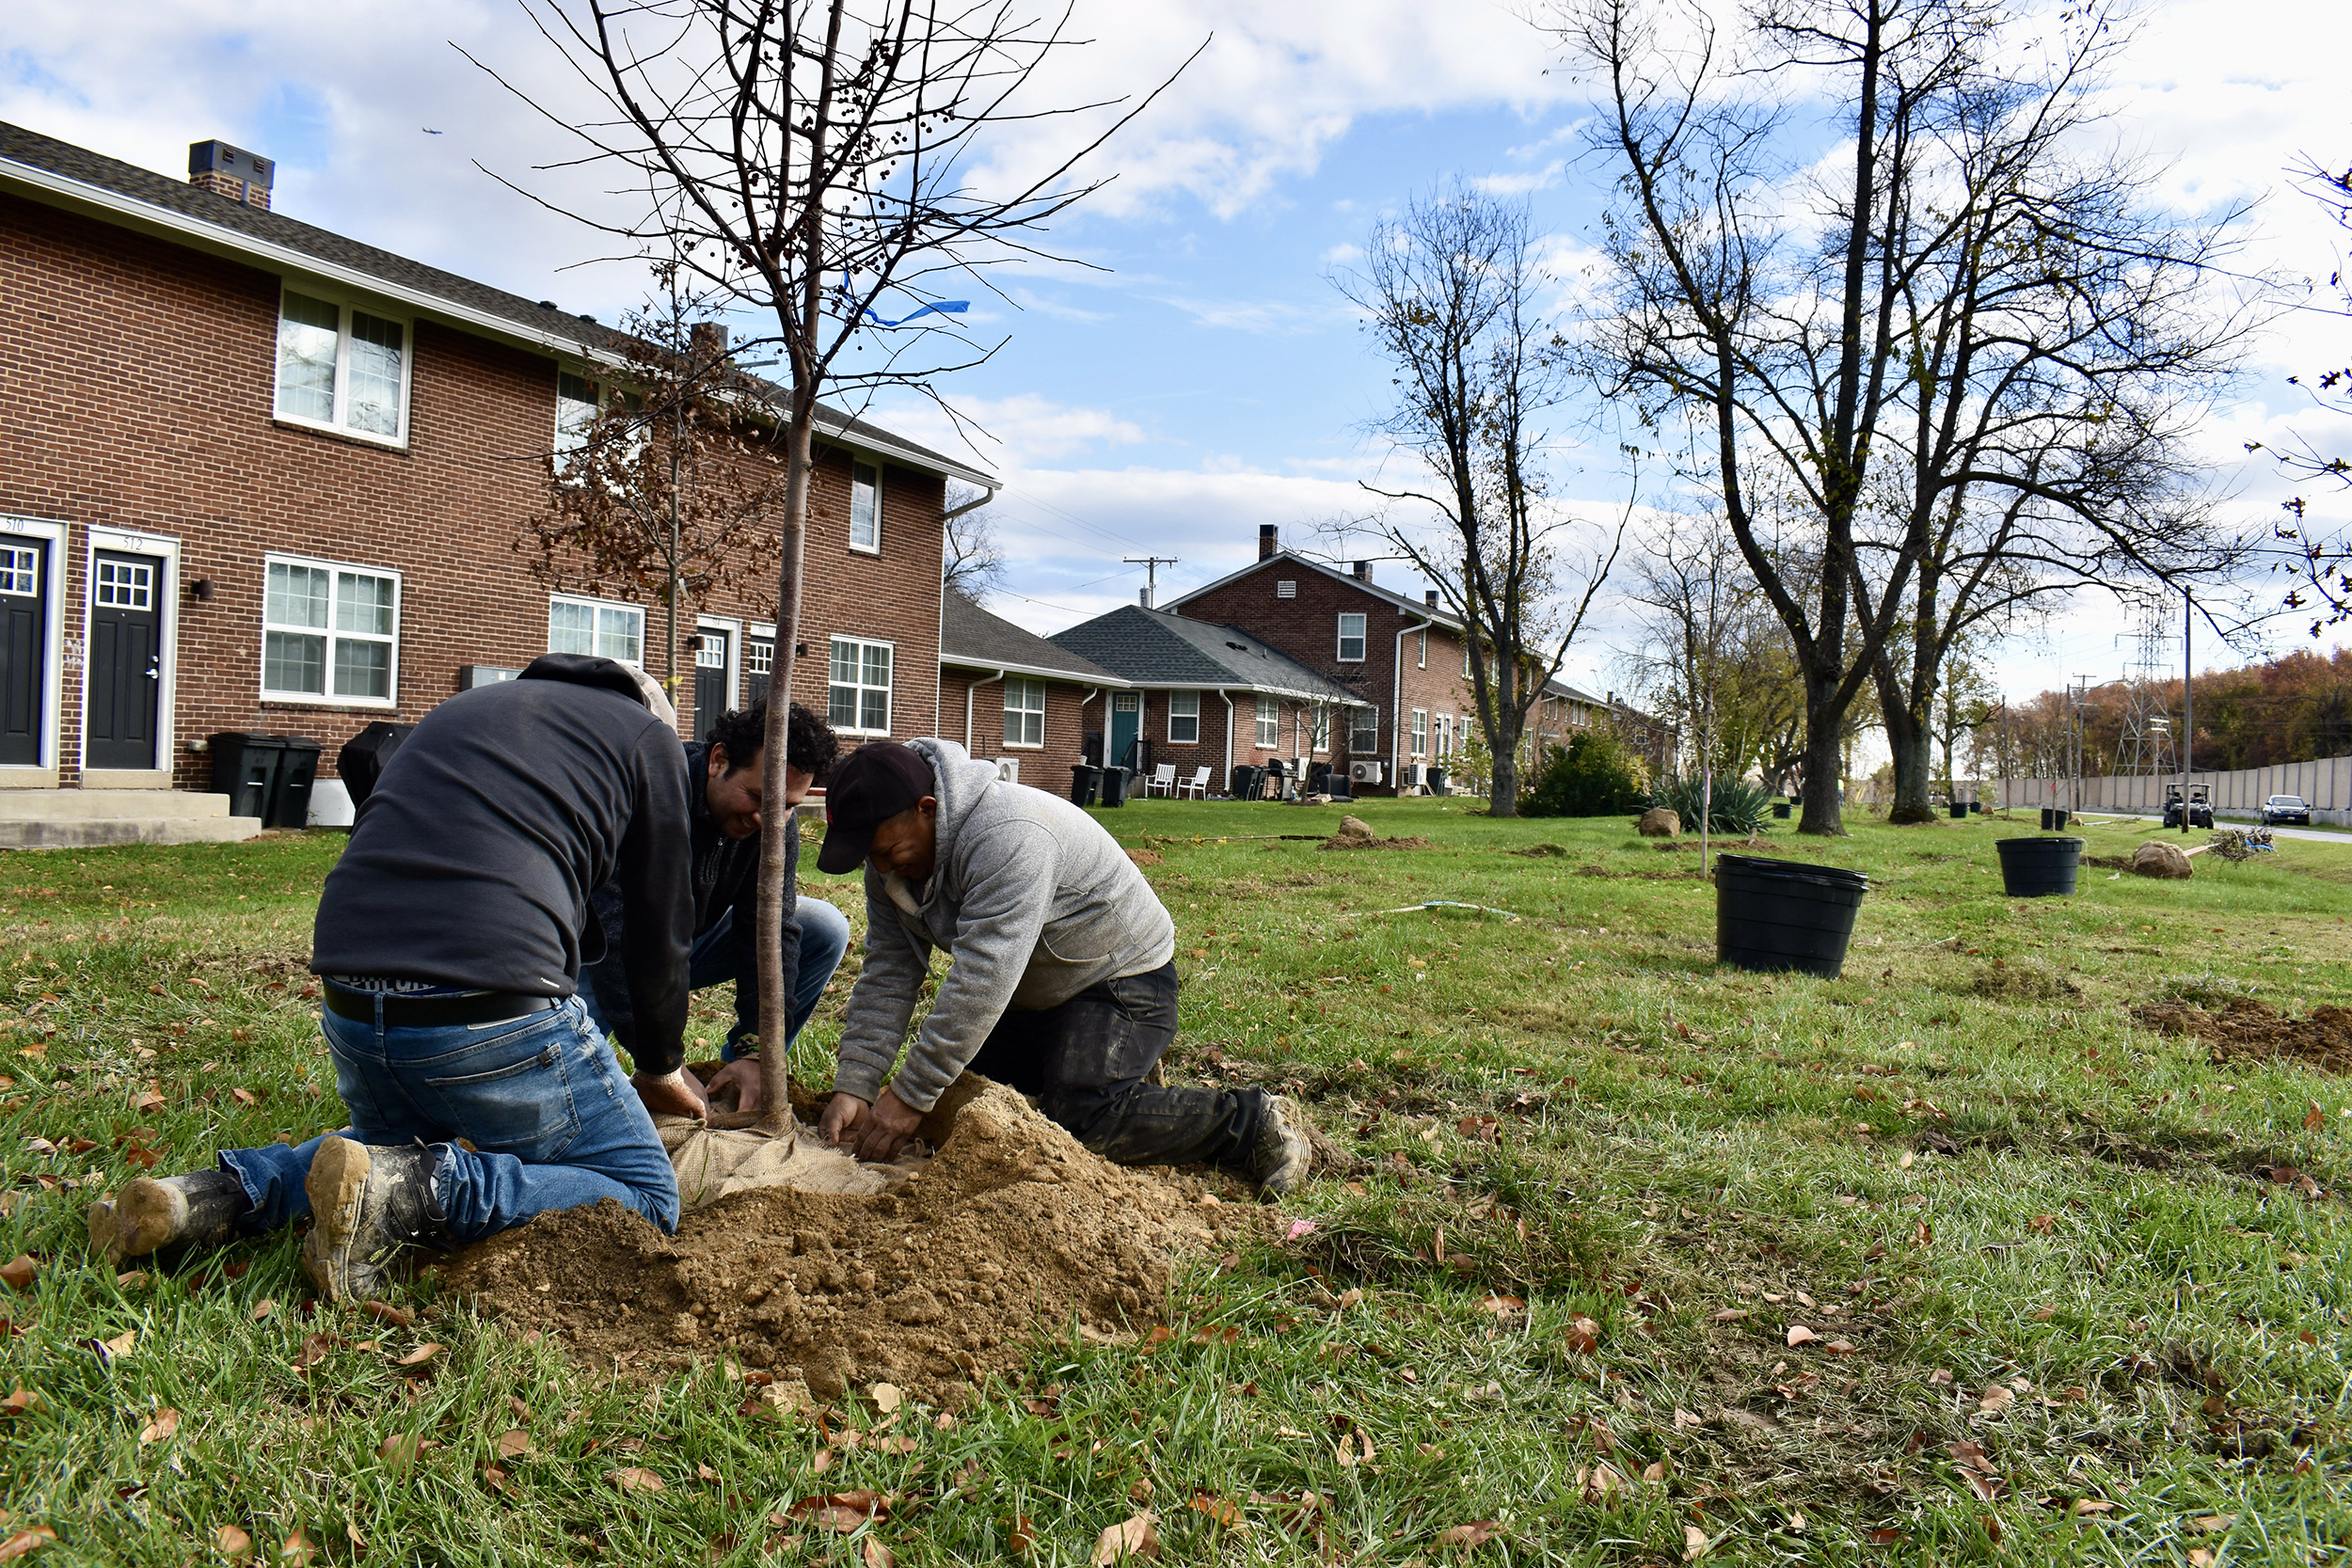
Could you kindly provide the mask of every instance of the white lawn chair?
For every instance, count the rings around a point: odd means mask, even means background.
[[[1146,782],[1145,792],[1147,799],[1155,792],[1173,797],[1176,784],[1176,768],[1174,764],[1159,764],[1151,778]]]
[[[1208,785],[1211,775],[1211,768],[1205,764],[1198,767],[1190,779],[1177,782],[1174,788],[1178,796],[1189,795],[1205,801]]]

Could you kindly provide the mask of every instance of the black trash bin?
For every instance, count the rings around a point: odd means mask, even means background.
[[[1862,873],[1766,857],[1722,855],[1716,861],[1718,961],[1753,972],[1797,972],[1834,979],[1839,974],[1868,879]]]
[[[1434,768],[1429,769],[1426,775],[1429,791],[1434,796],[1444,796],[1447,792],[1447,770],[1441,768]]]
[[[310,804],[322,747],[318,741],[303,736],[281,736],[274,737],[282,746],[282,760],[263,816],[265,828],[307,828]]]
[[[1265,770],[1256,766],[1241,766],[1232,769],[1229,779],[1229,788],[1233,799],[1247,800],[1255,799]]]
[[[1965,803],[1956,800],[1949,803],[1949,816],[1954,819],[1963,819],[1968,814],[1968,809]]]
[[[339,749],[337,763],[338,775],[345,786],[356,813],[373,791],[386,766],[416,726],[388,721],[374,721]]]
[[[1083,807],[1094,804],[1103,781],[1104,769],[1090,765],[1081,764],[1073,767],[1073,781],[1070,798],[1073,804]]]
[[[1111,767],[1102,769],[1100,804],[1104,807],[1122,807],[1127,801],[1127,792],[1131,775],[1129,769],[1120,767]]]
[[[1967,803],[1967,812],[1971,815],[1980,815],[1983,809],[1982,802],[1979,800],[1972,800]]]
[[[2043,832],[2064,831],[2069,822],[2069,813],[2065,808],[2041,808],[2040,816],[2040,825]]]
[[[1772,804],[1772,814],[1775,819],[1787,820],[1792,816],[1792,803],[1788,801],[1777,801]]]
[[[2080,853],[2086,841],[2075,837],[2020,836],[1996,840],[2006,895],[2019,897],[2073,895],[2076,893]]]
[[[230,796],[229,816],[266,819],[284,759],[283,736],[226,731],[208,736],[212,792]]]

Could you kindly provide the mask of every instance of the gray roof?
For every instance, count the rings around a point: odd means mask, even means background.
[[[1050,641],[1108,668],[1136,686],[1244,689],[1346,705],[1365,706],[1364,698],[1243,631],[1164,611],[1126,606],[1055,635]]]
[[[96,209],[110,221],[163,231],[174,239],[237,255],[265,266],[293,264],[324,276],[375,289],[463,328],[509,336],[552,354],[610,361],[618,355],[624,337],[610,327],[324,230],[5,121],[0,121],[0,186]],[[895,461],[996,488],[994,477],[832,408],[819,408],[820,430],[838,441]]]
[[[995,615],[952,589],[942,596],[941,663],[961,668],[1002,669],[1015,673],[1046,676],[1117,687],[1128,684],[1123,678],[1093,662]]]

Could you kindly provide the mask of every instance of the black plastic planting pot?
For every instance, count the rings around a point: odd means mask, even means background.
[[[1772,803],[1772,814],[1775,819],[1790,819],[1792,813],[1792,803],[1785,801]]]
[[[2085,840],[2074,837],[2018,837],[1996,840],[2006,895],[2017,897],[2072,895],[2076,892],[2080,857]]]
[[[1716,862],[1718,961],[1756,973],[1793,971],[1833,979],[1838,976],[1868,879],[1861,873],[1764,857],[1723,855]]]

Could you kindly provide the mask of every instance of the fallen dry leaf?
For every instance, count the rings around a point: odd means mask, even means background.
[[[138,1338],[138,1330],[133,1329],[102,1342],[110,1356],[120,1357],[130,1355],[135,1348]]]
[[[890,1511],[888,1499],[869,1489],[803,1497],[792,1505],[791,1513],[805,1522],[839,1533],[849,1533],[870,1522],[888,1517]]]
[[[0,1281],[12,1290],[22,1291],[31,1289],[40,1266],[29,1254],[21,1254],[0,1267]]]
[[[2328,1118],[2326,1112],[2316,1100],[2308,1101],[2308,1108],[2303,1120],[2303,1126],[2306,1131],[2315,1131],[2326,1126]]]
[[[165,1407],[156,1412],[151,1421],[144,1426],[139,1436],[139,1442],[143,1446],[168,1439],[177,1431],[181,1417],[176,1408]]]
[[[1517,1295],[1490,1294],[1482,1304],[1483,1309],[1500,1319],[1525,1310],[1527,1303]]]
[[[1786,1338],[1787,1345],[1792,1348],[1816,1340],[1819,1337],[1813,1329],[1802,1323],[1788,1326]]]
[[[1682,1560],[1686,1562],[1694,1561],[1707,1553],[1710,1545],[1710,1538],[1706,1530],[1695,1526],[1685,1525],[1685,1548]]]
[[[861,1554],[865,1568],[895,1568],[896,1561],[894,1554],[877,1539],[869,1535],[862,1542]]]
[[[250,1107],[258,1103],[257,1098],[251,1090],[241,1086],[232,1088],[230,1092],[232,1100],[240,1105]]]
[[[1123,1561],[1157,1558],[1159,1553],[1154,1516],[1150,1511],[1145,1511],[1104,1530],[1099,1537],[1091,1560],[1099,1568]]]
[[[2199,1547],[2189,1549],[2186,1554],[2186,1561],[2190,1568],[2211,1568],[2216,1560],[2215,1555],[2210,1549]]]
[[[278,1555],[279,1562],[294,1564],[294,1568],[305,1568],[316,1559],[319,1548],[310,1541],[303,1528],[297,1527],[282,1543]]]
[[[275,1299],[265,1299],[255,1307],[252,1312],[252,1319],[257,1322],[266,1319],[276,1310]]]
[[[2231,1528],[2236,1523],[2237,1515],[2215,1513],[2194,1517],[2190,1522],[2193,1528],[2200,1533],[2221,1533]]]
[[[1995,1413],[2006,1409],[2015,1402],[2015,1394],[2009,1388],[1996,1385],[1986,1386],[1980,1396],[1979,1408],[1981,1412]]]
[[[233,1525],[223,1525],[215,1531],[215,1545],[219,1552],[233,1560],[247,1556],[252,1550],[252,1540],[246,1531]]]
[[[903,1391],[896,1386],[888,1383],[877,1383],[871,1386],[870,1394],[874,1404],[881,1413],[887,1415],[897,1411],[904,1402],[905,1398]]]
[[[414,1312],[376,1300],[370,1300],[362,1305],[362,1311],[374,1319],[399,1326],[408,1326],[414,1323]]]
[[[1751,1315],[1751,1309],[1740,1307],[1726,1307],[1719,1310],[1713,1314],[1713,1321],[1725,1323],[1743,1320]]]
[[[1577,1354],[1591,1354],[1597,1351],[1601,1325],[1588,1317],[1578,1317],[1568,1326],[1564,1337],[1568,1349]]]
[[[421,1365],[443,1351],[444,1346],[437,1342],[427,1341],[396,1359],[395,1365],[405,1367]]]
[[[0,1561],[11,1560],[27,1555],[56,1541],[56,1531],[47,1526],[34,1526],[15,1530],[0,1542]]]
[[[532,1450],[532,1442],[528,1431],[514,1429],[503,1433],[496,1440],[495,1450],[500,1458],[510,1460],[529,1456]]]
[[[1213,1522],[1225,1528],[1236,1528],[1242,1527],[1244,1521],[1239,1507],[1228,1499],[1202,1492],[1195,1492],[1188,1506],[1195,1512],[1200,1513]]]
[[[607,1479],[624,1492],[640,1490],[658,1493],[665,1490],[664,1483],[656,1472],[642,1466],[630,1466],[609,1472]]]
[[[2113,1511],[2116,1506],[2111,1500],[2086,1497],[2075,1500],[2069,1512],[2075,1516],[2086,1516],[2103,1514]]]
[[[423,1440],[419,1433],[403,1433],[385,1438],[378,1448],[379,1462],[388,1469],[403,1475],[413,1467],[422,1449]]]
[[[1502,1531],[1500,1525],[1495,1520],[1481,1520],[1448,1528],[1440,1531],[1436,1539],[1436,1544],[1441,1547],[1473,1547],[1486,1544]]]
[[[1027,1556],[1036,1549],[1036,1536],[1034,1524],[1027,1516],[1015,1514],[1003,1521],[1006,1527],[1009,1549],[1016,1556]]]
[[[14,1389],[4,1399],[0,1399],[0,1413],[11,1417],[36,1409],[40,1402],[40,1397],[37,1392],[20,1387]]]

